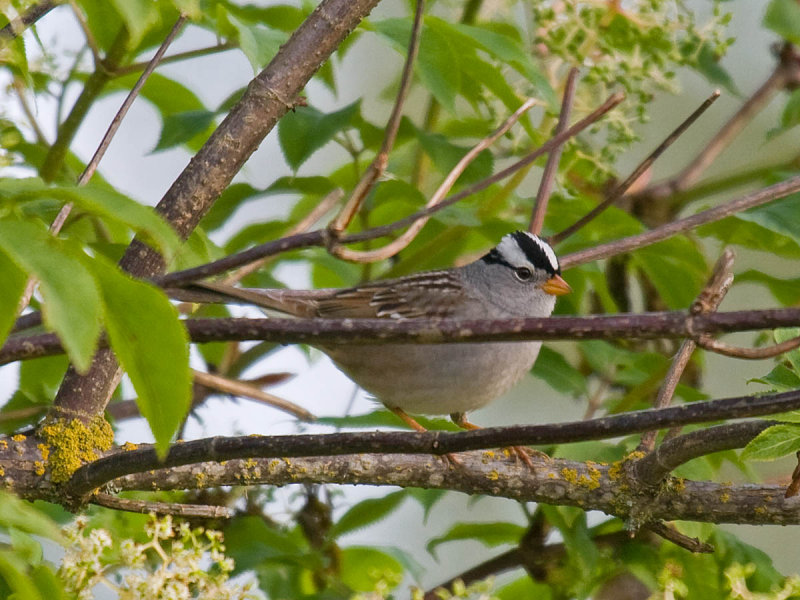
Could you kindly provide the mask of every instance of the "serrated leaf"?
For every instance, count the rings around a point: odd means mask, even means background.
[[[104,307],[104,319],[112,348],[129,376],[137,393],[137,405],[147,421],[156,441],[156,451],[163,458],[171,440],[188,413],[191,402],[191,375],[189,367],[188,337],[185,329],[179,320],[177,311],[162,291],[147,283],[131,278],[116,268],[98,260],[94,266],[102,292]]]
[[[295,171],[316,151],[321,148],[331,140],[335,134],[349,126],[353,118],[359,110],[359,102],[355,102],[338,111],[330,113],[323,113],[312,107],[299,107],[288,113],[279,121],[278,128],[279,141],[286,160],[290,167]]]
[[[727,71],[720,63],[721,56],[716,55],[711,44],[706,41],[701,47],[697,56],[697,63],[696,68],[709,82],[723,86],[723,87],[736,97],[741,95],[733,79]]]
[[[776,459],[800,450],[800,424],[778,424],[765,430],[748,443],[742,453],[742,460],[748,460],[767,461]]]
[[[688,239],[677,237],[638,250],[632,255],[633,263],[642,269],[658,291],[660,296],[670,309],[681,309],[690,306],[705,281],[707,271],[704,257]],[[675,273],[681,273],[681,285],[675,285]]]
[[[449,173],[464,156],[469,152],[470,148],[463,147],[452,143],[441,134],[431,134],[418,129],[417,134],[421,145],[439,171],[444,174]],[[481,180],[491,175],[494,168],[494,158],[489,150],[484,150],[470,163],[458,180],[459,184],[466,184]]]
[[[427,546],[427,551],[434,554],[437,547],[446,542],[465,540],[478,541],[490,548],[503,544],[517,544],[527,529],[522,526],[505,522],[488,522],[486,523],[459,523],[450,528],[445,534],[432,539]]]
[[[79,371],[84,372],[88,369],[101,330],[100,323],[101,305],[99,292],[93,276],[82,263],[78,252],[72,247],[50,235],[44,227],[29,221],[5,219],[0,221],[0,248],[25,272],[33,275],[39,281],[43,302],[42,310],[45,324],[57,333],[73,363]]]
[[[765,376],[748,380],[751,382],[755,382],[770,386],[777,392],[781,392],[788,391],[800,388],[800,377],[786,366],[779,364],[769,373]]]
[[[764,18],[763,23],[766,28],[770,29],[778,34],[788,41],[796,44],[800,43],[800,7],[795,0],[771,0],[767,8]]]
[[[407,495],[403,490],[389,494],[384,497],[364,500],[351,507],[335,524],[331,530],[331,536],[338,537],[373,524],[387,517],[399,507]]]
[[[432,509],[447,493],[445,490],[416,488],[407,488],[406,491],[408,495],[419,503],[423,509],[423,524],[427,524],[428,518]]]
[[[228,555],[235,560],[236,569],[235,574],[254,568],[272,559],[295,556],[304,552],[306,548],[295,539],[290,532],[286,532],[276,527],[269,527],[262,518],[253,516],[238,517],[224,529],[225,543]]]
[[[277,52],[280,47],[287,39],[286,33],[256,24],[251,24],[239,19],[227,11],[227,20],[236,32],[236,38],[240,48],[249,61],[253,69],[254,73],[258,73]]]

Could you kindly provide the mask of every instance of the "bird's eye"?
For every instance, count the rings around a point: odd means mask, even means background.
[[[521,281],[527,281],[531,279],[533,275],[532,271],[526,267],[519,267],[514,269],[514,273],[517,279]]]

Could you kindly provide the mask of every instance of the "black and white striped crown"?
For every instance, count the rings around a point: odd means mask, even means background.
[[[505,235],[497,246],[481,259],[488,263],[503,264],[512,268],[522,266],[527,263],[552,275],[560,274],[561,272],[558,260],[551,246],[534,234],[522,231],[518,231]]]

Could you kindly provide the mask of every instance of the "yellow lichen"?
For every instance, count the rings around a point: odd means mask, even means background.
[[[207,477],[206,473],[205,473],[201,471],[199,472],[198,472],[194,475],[196,482],[198,488],[202,488],[205,487]]]
[[[763,515],[767,513],[767,509],[762,506],[758,506],[760,507],[755,507],[754,511],[756,515]]]
[[[500,477],[498,471],[493,469],[488,473],[486,477],[490,480],[493,481],[497,481]]]
[[[720,502],[725,503],[729,502],[731,497],[729,492],[725,490],[720,496]]]
[[[34,471],[36,475],[40,476],[44,475],[45,471],[46,471],[45,467],[45,463],[41,461],[34,461]]]
[[[67,420],[61,419],[43,426],[40,432],[41,436],[50,445],[50,459],[48,463],[53,483],[61,483],[67,481],[76,470],[83,464],[98,458],[97,452],[110,449],[113,442],[113,430],[107,421],[101,417],[96,417],[87,425],[77,419]]]
[[[7,450],[8,446],[7,441],[5,440],[0,440],[0,449],[5,450]]]
[[[137,450],[139,446],[137,444],[130,442],[125,442],[121,447],[124,451],[128,451]]]
[[[11,439],[16,442],[21,442],[26,440],[26,436],[22,434],[15,434],[17,435],[13,435]]]
[[[566,481],[575,484],[578,480],[577,470],[573,469],[569,469],[565,467],[561,471],[561,475]]]
[[[42,461],[47,462],[48,459],[50,454],[50,447],[45,444],[41,443],[37,445],[37,447],[40,451],[42,459]]]
[[[5,472],[3,467],[0,467],[0,477],[1,477],[5,476]]]
[[[673,490],[679,493],[685,491],[686,484],[686,480],[683,478],[674,478],[672,481]]]

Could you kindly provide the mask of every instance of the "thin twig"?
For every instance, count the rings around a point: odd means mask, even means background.
[[[531,163],[569,138],[573,137],[594,123],[620,103],[624,99],[624,95],[617,93],[611,96],[598,108],[562,133],[555,136],[517,162],[487,178],[468,187],[432,207],[426,208],[393,223],[346,236],[336,241],[343,244],[360,242],[386,236],[398,229],[412,224],[418,220],[450,206],[492,185]],[[275,240],[197,267],[155,277],[151,280],[162,287],[180,286],[219,274],[267,256],[272,256],[290,250],[315,246],[323,246],[332,242],[328,230],[317,230],[307,233]]]
[[[22,109],[33,131],[38,144],[47,144],[47,140],[38,123],[25,95],[25,88],[22,81],[18,77],[14,77],[12,81],[12,86],[19,100]]]
[[[674,469],[696,458],[716,452],[741,448],[763,431],[776,423],[776,421],[758,420],[721,425],[695,431],[668,440],[633,465],[632,475],[638,481],[648,486],[658,486]],[[677,407],[671,407],[663,410],[673,410]],[[695,403],[696,407],[705,403]]]
[[[213,519],[228,519],[233,517],[233,511],[225,506],[198,505],[139,500],[124,498],[101,492],[97,492],[90,499],[90,503],[108,508],[130,512],[146,514],[153,513],[159,515],[169,515],[183,517],[189,517]]]
[[[532,212],[529,231],[537,236],[541,233],[548,203],[557,172],[560,159],[564,144],[558,144],[549,154],[542,176]],[[578,69],[574,67],[569,71],[565,85],[559,118],[555,130],[556,134],[563,132],[568,125],[574,97],[578,73]]]
[[[36,22],[61,3],[53,0],[43,0],[30,6],[24,14],[10,20],[0,31],[0,44],[4,44],[22,34],[26,28]]]
[[[293,415],[299,419],[308,422],[316,421],[316,416],[300,406],[265,391],[249,383],[235,380],[214,374],[193,370],[194,381],[205,387],[229,394],[250,398],[264,403],[277,409]]]
[[[146,81],[155,69],[164,53],[180,31],[186,20],[186,15],[181,15],[157,51],[144,71],[123,102],[108,128],[96,151],[77,181],[77,186],[84,186],[92,177],[128,111]],[[50,233],[57,236],[67,219],[74,205],[70,202],[62,207],[50,226]],[[24,293],[19,304],[18,315],[28,306],[37,284],[34,278],[29,278]]]
[[[180,61],[234,49],[239,45],[231,41],[217,44],[213,46],[176,53],[162,58],[160,64],[167,64]],[[116,77],[122,76],[145,69],[151,61],[143,61],[120,67],[115,69],[112,74]]]
[[[400,85],[390,117],[386,127],[384,138],[379,151],[354,189],[348,201],[334,220],[329,224],[329,230],[335,237],[340,235],[349,225],[353,218],[360,208],[364,200],[384,172],[388,164],[388,158],[396,139],[402,117],[403,107],[411,86],[414,64],[418,55],[421,29],[425,5],[424,0],[417,0],[415,14],[408,47],[407,55],[402,74]]]
[[[696,538],[691,537],[681,533],[673,527],[662,522],[655,522],[646,524],[646,528],[661,537],[693,553],[712,553],[716,550],[713,545],[703,542]]]
[[[564,230],[550,237],[550,244],[556,244],[565,239],[583,227],[621,198],[625,193],[680,136],[715,102],[720,95],[720,91],[716,90],[656,148],[653,152],[644,159],[624,181],[607,194],[605,199],[589,212]]]
[[[748,348],[732,346],[711,338],[709,335],[700,335],[694,338],[695,343],[702,348],[728,357],[751,360],[755,360],[771,358],[800,347],[800,337],[796,337],[768,347],[758,348]]]
[[[486,149],[509,130],[512,125],[537,103],[535,99],[528,99],[498,128],[472,148],[451,170],[426,204],[426,208],[431,208],[441,203],[445,196],[456,182],[466,168]],[[357,262],[368,263],[386,259],[397,254],[401,250],[409,245],[431,217],[420,217],[409,228],[394,240],[382,247],[374,250],[358,251],[336,245],[330,248],[331,253],[342,259]]]
[[[788,83],[797,80],[797,55],[791,44],[786,44],[781,51],[778,65],[768,78],[759,88],[723,126],[718,132],[678,175],[665,181],[654,184],[641,191],[637,196],[658,199],[685,190],[692,185],[754,117],[760,113],[763,108],[777,92],[786,87]]]
[[[289,229],[284,237],[291,236],[306,232],[314,225],[341,200],[344,194],[342,188],[337,188],[326,195],[307,215],[291,228]],[[248,275],[260,269],[269,261],[271,257],[264,257],[241,267],[223,280],[223,283],[230,285],[235,284]]]
[[[718,260],[706,285],[693,304],[690,313],[695,314],[705,314],[716,311],[733,282],[732,268],[735,255],[731,249],[725,249]],[[653,406],[657,408],[663,408],[670,405],[676,388],[696,346],[693,340],[687,339],[681,345],[673,360],[661,386]],[[655,446],[657,431],[651,431],[644,434],[639,445],[638,450],[645,452],[651,452]]]
[[[631,251],[657,242],[708,223],[717,221],[747,209],[755,207],[786,196],[800,190],[800,176],[794,176],[784,181],[751,193],[722,205],[670,223],[649,231],[566,255],[560,259],[561,267],[565,269]]]
[[[80,8],[77,4],[76,0],[68,0],[73,13],[80,26],[93,57],[95,68],[100,68],[103,62],[102,55],[99,45],[92,32],[85,17]]]

